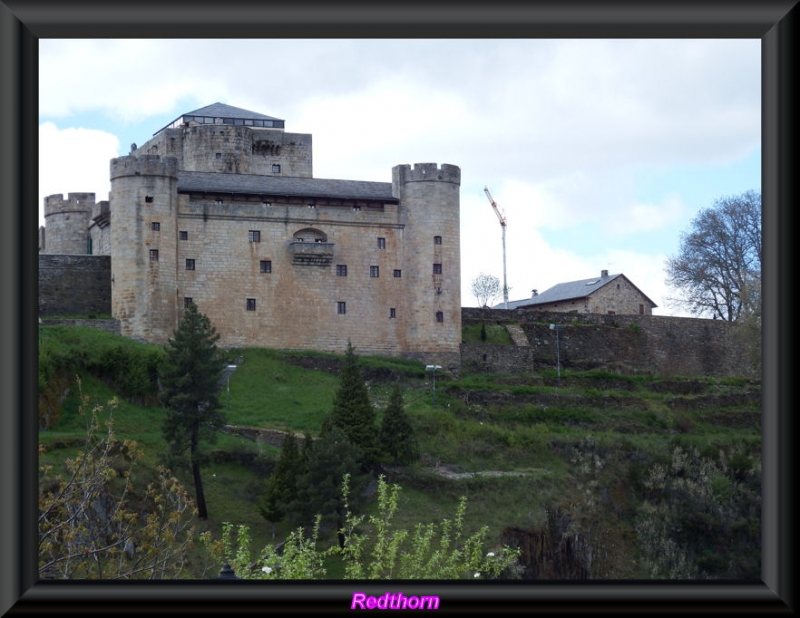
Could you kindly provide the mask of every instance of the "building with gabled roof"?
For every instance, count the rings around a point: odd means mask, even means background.
[[[557,284],[541,293],[534,289],[530,298],[508,302],[508,309],[538,310],[568,313],[578,313],[634,315],[652,315],[652,311],[657,305],[649,298],[623,274],[609,274],[607,270],[602,270],[599,277]],[[495,308],[505,308],[505,303],[493,307]]]
[[[182,114],[140,146],[110,162],[111,188],[108,202],[95,203],[94,194],[56,195],[45,199],[46,234],[40,229],[40,253],[111,255],[111,312],[123,335],[155,343],[165,343],[177,325],[184,307],[193,302],[210,318],[224,347],[255,347],[342,352],[350,341],[359,353],[409,357],[444,365],[459,365],[461,334],[460,263],[460,169],[454,165],[429,163],[394,166],[384,182],[314,178],[311,134],[286,133],[284,120],[219,103]]]

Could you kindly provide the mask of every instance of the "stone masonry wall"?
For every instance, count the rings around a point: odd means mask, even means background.
[[[653,315],[650,303],[638,289],[624,277],[618,277],[617,279],[599,289],[590,297],[588,311],[592,313],[605,314],[612,312],[616,314],[625,314],[636,315],[640,314],[640,304],[644,315]]]
[[[137,154],[145,154],[177,157],[179,169],[188,171],[226,173],[251,174],[270,176],[312,177],[313,158],[312,153],[312,136],[308,134],[287,133],[274,129],[260,129],[243,126],[215,125],[199,125],[192,123],[189,127],[166,129],[137,149]],[[278,171],[273,171],[273,165],[279,166]]]
[[[757,377],[757,373],[746,361],[747,355],[742,343],[734,335],[735,324],[719,320],[658,316],[583,314],[579,315],[550,312],[531,312],[497,309],[489,310],[464,308],[462,320],[465,324],[510,322],[519,324],[528,338],[529,346],[490,346],[478,344],[462,344],[462,367],[491,371],[519,371],[518,366],[531,370],[555,368],[557,360],[556,331],[549,328],[550,323],[564,326],[558,334],[560,347],[558,354],[562,369],[601,369],[626,373],[652,373],[662,375],[705,375]]]
[[[57,255],[39,254],[38,259],[38,286],[39,294],[38,307],[40,316],[59,315],[106,315],[111,313],[111,256],[79,255]]]

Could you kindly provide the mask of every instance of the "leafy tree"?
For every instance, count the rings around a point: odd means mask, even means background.
[[[378,461],[380,451],[377,436],[377,420],[375,411],[369,398],[367,388],[358,365],[358,358],[352,345],[349,341],[340,375],[338,388],[334,396],[332,411],[324,418],[322,429],[322,436],[333,427],[340,428],[361,453],[360,461],[365,470],[368,469]]]
[[[501,294],[502,287],[499,279],[492,275],[481,273],[472,282],[472,292],[478,301],[479,307],[483,307],[488,306],[490,302]]]
[[[262,516],[273,525],[273,538],[275,534],[274,523],[285,519],[287,505],[297,498],[297,477],[304,472],[304,458],[298,447],[295,437],[287,432],[283,442],[280,456],[275,468],[268,481],[263,503],[260,509]]]
[[[216,439],[216,431],[225,424],[225,414],[219,400],[220,383],[226,362],[215,345],[219,336],[207,317],[200,312],[192,302],[186,310],[177,328],[165,348],[166,358],[160,370],[161,390],[160,401],[167,408],[162,430],[170,450],[169,454],[172,458],[183,456],[188,449],[196,494],[199,517],[205,520],[208,516],[201,476],[202,455],[200,441],[205,440],[212,442]]]
[[[762,251],[761,228],[761,194],[749,190],[741,195],[721,198],[715,201],[712,207],[701,211],[692,222],[690,231],[682,234],[679,254],[668,259],[666,269],[668,283],[682,292],[684,297],[677,302],[696,316],[710,316],[729,321],[736,321],[746,312],[755,310],[755,303],[760,303],[760,290]]]
[[[178,578],[184,568],[186,553],[192,542],[195,511],[190,498],[180,483],[163,468],[157,468],[156,478],[143,489],[134,484],[135,465],[142,453],[134,442],[117,440],[113,428],[113,413],[118,403],[112,399],[106,406],[90,403],[88,397],[81,394],[79,413],[87,422],[86,438],[80,453],[67,461],[64,471],[45,464],[39,466],[38,526],[38,573],[40,578],[75,579],[158,579]],[[101,431],[100,415],[107,408],[105,431]],[[40,444],[40,456],[46,452]]]
[[[418,456],[413,429],[410,418],[404,409],[402,391],[396,385],[391,394],[390,399],[382,420],[380,434],[380,440],[383,450],[391,457],[394,464],[408,464],[415,460]]]
[[[343,524],[346,511],[340,488],[346,475],[352,478],[358,496],[367,479],[360,469],[360,451],[348,438],[345,432],[335,425],[329,429],[314,445],[309,455],[305,472],[297,477],[297,497],[288,505],[287,510],[290,519],[304,526],[311,526],[317,515],[321,516],[321,525],[326,529],[339,529]]]

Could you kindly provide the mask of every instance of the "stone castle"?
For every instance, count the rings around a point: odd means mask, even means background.
[[[110,162],[111,189],[108,201],[96,202],[94,193],[72,193],[45,198],[45,226],[39,229],[40,265],[46,255],[103,257],[110,261],[111,311],[123,335],[154,343],[165,343],[177,325],[184,307],[194,302],[218,330],[221,347],[249,346],[342,353],[349,340],[360,353],[402,356],[429,362],[459,365],[461,335],[460,258],[460,169],[454,165],[426,163],[393,167],[390,182],[317,179],[312,174],[312,135],[285,132],[283,120],[218,103],[182,115],[155,134],[147,143]]]

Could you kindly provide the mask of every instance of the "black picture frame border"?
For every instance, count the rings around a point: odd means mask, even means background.
[[[0,613],[141,613],[153,610],[192,614],[347,611],[354,590],[380,595],[388,590],[439,596],[445,612],[594,613],[684,612],[749,614],[794,613],[793,420],[790,342],[794,340],[791,307],[785,290],[791,290],[793,245],[792,209],[798,203],[794,175],[797,164],[796,110],[800,108],[795,94],[798,10],[795,2],[573,2],[505,2],[481,6],[440,3],[349,4],[232,2],[217,5],[174,2],[56,2],[6,0],[0,4],[0,170],[2,308],[3,357],[0,447],[0,540],[5,569],[0,580]],[[389,582],[228,582],[36,582],[35,506],[36,498],[37,231],[38,227],[38,40],[42,38],[186,38],[536,38],[759,38],[762,42],[762,189],[764,246],[763,305],[763,456],[762,583],[742,582]],[[447,62],[443,57],[424,62]]]

